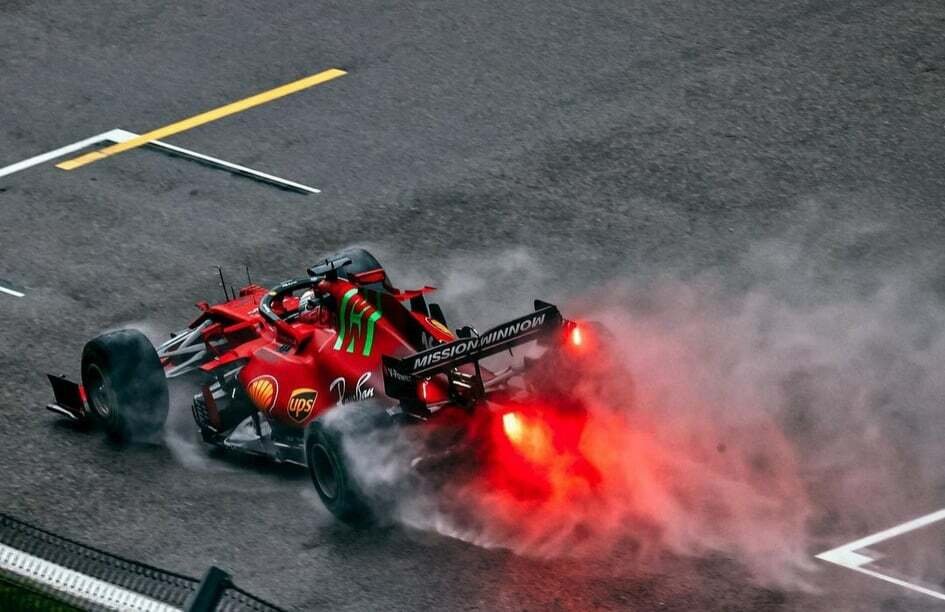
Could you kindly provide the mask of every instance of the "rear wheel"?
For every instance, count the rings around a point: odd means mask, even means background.
[[[391,428],[392,422],[382,406],[369,402],[364,404],[352,404],[329,411],[309,424],[305,434],[305,444],[306,460],[312,481],[317,493],[327,509],[341,521],[356,527],[365,527],[378,521],[377,503],[373,503],[351,460],[351,453],[376,447],[378,441],[371,437]]]
[[[94,419],[100,422],[111,437],[121,441],[150,441],[161,431],[168,413],[168,389],[163,367],[152,344],[144,335],[135,330],[120,330],[101,335],[85,344],[82,356],[82,381]]]
[[[339,276],[347,279],[354,275],[377,270],[384,270],[379,261],[368,250],[358,247],[349,247],[337,253],[334,257],[348,257],[352,262],[348,265],[343,267],[339,272]],[[370,283],[364,286],[377,291],[386,291],[390,284],[390,281],[386,279],[386,271],[384,271],[384,280],[376,282]]]

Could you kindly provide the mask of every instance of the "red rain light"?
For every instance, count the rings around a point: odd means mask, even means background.
[[[519,414],[514,412],[510,412],[503,415],[502,420],[504,431],[509,440],[515,444],[519,444],[521,442],[523,435],[523,427],[521,418]]]
[[[544,461],[553,452],[551,432],[546,424],[536,419],[527,417],[517,412],[507,412],[502,417],[503,431],[508,439],[525,458],[538,462]]]

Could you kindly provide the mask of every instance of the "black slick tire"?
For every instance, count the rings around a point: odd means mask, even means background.
[[[318,417],[307,426],[305,434],[305,453],[307,466],[315,489],[326,508],[339,520],[353,527],[363,528],[377,523],[378,514],[369,496],[369,492],[364,490],[355,473],[345,452],[345,443],[364,441],[373,433],[391,426],[391,420],[382,407],[372,402],[362,404],[350,404],[335,408]]]
[[[141,333],[135,330],[119,330],[100,335],[87,343],[83,349],[81,365],[82,382],[90,405],[93,419],[100,422],[110,437],[121,442],[141,441],[150,443],[159,434],[167,418],[169,401],[167,382],[163,367],[151,342]]]

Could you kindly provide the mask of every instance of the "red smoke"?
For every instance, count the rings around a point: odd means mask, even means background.
[[[719,405],[715,385],[703,385],[707,372],[692,355],[676,354],[676,359],[665,358],[686,347],[668,346],[666,338],[633,334],[633,351],[650,353],[652,359],[637,359],[633,376],[622,355],[606,354],[615,343],[628,343],[628,331],[606,339],[579,326],[566,337],[565,353],[570,360],[568,377],[558,363],[548,387],[567,379],[572,397],[493,405],[487,468],[481,477],[448,491],[449,500],[463,509],[463,519],[454,518],[453,528],[439,521],[438,529],[483,545],[509,548],[523,554],[542,556],[602,555],[619,548],[655,558],[665,551],[686,555],[728,553],[748,561],[752,572],[781,583],[786,582],[785,566],[802,564],[808,503],[792,447],[763,409]]]

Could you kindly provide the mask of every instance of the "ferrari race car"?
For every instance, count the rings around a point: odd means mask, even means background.
[[[565,320],[554,305],[536,300],[534,311],[481,333],[469,326],[450,331],[440,306],[425,299],[433,287],[405,291],[394,288],[379,262],[364,249],[346,249],[307,270],[308,275],[267,289],[251,282],[218,303],[198,302],[199,317],[157,348],[140,332],[130,329],[107,332],[86,343],[81,355],[81,385],[61,376],[49,375],[56,401],[47,408],[72,420],[102,426],[110,436],[121,441],[148,440],[159,436],[169,411],[169,380],[193,385],[192,414],[200,435],[207,444],[306,466],[323,504],[342,521],[359,525],[373,520],[378,508],[352,465],[354,449],[346,447],[350,439],[375,431],[437,430],[409,465],[417,470],[443,464],[443,458],[482,453],[484,438],[495,442],[488,432],[500,431],[505,446],[521,446],[525,462],[537,444],[527,429],[534,407],[545,401],[561,406],[574,368],[572,357],[591,342],[592,327]],[[534,340],[538,354],[496,372],[480,361]],[[554,449],[554,437],[542,442]]]

